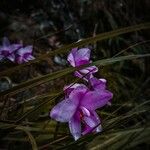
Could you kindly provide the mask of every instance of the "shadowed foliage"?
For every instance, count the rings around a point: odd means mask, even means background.
[[[11,62],[7,60],[0,61],[0,143],[0,149],[6,149],[10,150],[25,149],[41,150],[52,149],[68,150],[72,149],[103,150],[136,149],[138,150],[143,149],[148,150],[150,141],[150,107],[149,90],[148,86],[150,82],[149,73],[149,47],[149,30],[150,26],[148,13],[150,2],[145,0],[140,2],[133,0],[129,1],[123,0],[116,1],[85,0],[78,1],[60,0],[33,1],[16,0],[12,2],[2,0],[0,3],[0,20],[0,37],[8,36],[12,42],[22,40],[25,44],[32,44],[34,48],[33,54],[36,59],[20,65]],[[97,112],[102,120],[102,125],[103,129],[101,133],[94,133],[84,136],[75,142],[69,133],[68,124],[56,122],[49,117],[50,110],[60,101],[64,99],[63,87],[71,83],[84,82],[74,77],[73,72],[89,65],[82,66],[78,68],[73,68],[69,66],[66,60],[69,51],[75,47],[87,47],[91,49],[92,62],[90,65],[96,65],[99,69],[95,76],[99,77],[106,78],[108,83],[108,88],[112,91],[114,95],[111,106],[107,106],[102,109],[98,109]],[[144,10],[138,7],[143,5]]]

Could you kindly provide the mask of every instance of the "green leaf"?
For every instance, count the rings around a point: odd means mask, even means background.
[[[30,142],[32,146],[32,149],[34,150],[38,150],[38,148],[35,140],[32,134],[27,130],[23,127],[18,127],[18,129],[23,131],[28,135]]]
[[[14,94],[25,90],[44,83],[58,78],[68,74],[76,70],[74,69],[76,68],[66,68],[66,69],[59,71],[49,74],[36,78],[33,79],[22,83],[20,84],[19,85],[7,90],[0,93],[0,96],[5,96],[10,94]],[[149,57],[150,55],[150,54],[144,54],[142,55],[133,55],[123,56],[112,58],[105,59],[99,60],[90,64],[90,66],[93,65],[104,65],[102,66],[106,65],[121,61],[128,60],[137,59],[135,58]]]
[[[12,88],[7,90],[0,93],[0,96],[2,96],[10,94],[14,94],[25,90],[44,83],[58,78],[64,76],[69,73],[70,73],[76,69],[73,68],[67,68],[63,70],[62,70],[52,73],[39,77],[37,77],[33,79],[22,83]]]

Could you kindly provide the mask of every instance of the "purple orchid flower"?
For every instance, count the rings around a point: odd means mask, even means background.
[[[74,84],[73,86],[69,86],[64,88],[66,95],[65,99],[56,105],[51,111],[50,116],[54,119],[61,122],[68,122],[69,124],[70,131],[74,138],[76,140],[81,137],[81,136],[94,131],[96,132],[100,132],[101,130],[101,126],[99,126],[101,123],[100,119],[95,110],[102,107],[107,104],[109,100],[113,97],[113,95],[110,91],[106,90],[105,82],[98,82],[102,80],[95,81],[97,80],[95,79],[91,79],[91,82],[92,90],[88,88],[83,84]]]
[[[32,55],[33,46],[27,46],[23,48],[20,48],[20,49],[16,51],[15,55],[16,57],[15,61],[19,64],[21,64],[29,61],[35,59]]]
[[[77,48],[73,48],[70,54],[69,54],[67,59],[73,67],[79,67],[79,66],[88,64],[92,61],[90,61],[90,56],[91,50],[87,48],[83,48],[79,49]],[[92,75],[98,71],[98,68],[95,66],[90,66],[75,72],[75,76],[80,77],[78,78],[82,78],[88,81],[88,80],[94,76]]]
[[[2,46],[0,46],[0,60],[4,59],[5,58],[6,58],[14,62],[15,60],[15,56],[14,52],[23,46],[21,45],[23,44],[10,44],[9,40],[5,37],[4,37],[2,42]]]

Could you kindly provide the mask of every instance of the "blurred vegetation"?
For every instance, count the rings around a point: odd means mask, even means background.
[[[34,47],[34,55],[37,59],[21,65],[15,64],[6,60],[0,62],[0,149],[4,150],[37,149],[41,150],[52,149],[81,149],[94,150],[105,149],[112,150],[125,149],[150,150],[150,107],[149,86],[150,82],[149,73],[150,68],[149,65],[150,34],[149,30],[150,26],[150,15],[149,17],[150,4],[150,0],[117,0],[79,0],[75,1],[71,0],[32,0],[28,1],[22,0],[0,0],[0,38],[6,36],[13,42],[21,41],[25,44],[32,44]],[[54,105],[59,101],[63,99],[63,90],[64,85],[74,82],[79,82],[73,75],[74,68],[69,67],[66,58],[72,47],[89,47],[92,51],[92,56],[93,64],[97,65],[100,71],[95,75],[98,77],[105,77],[108,81],[108,87],[114,94],[112,105],[97,111],[102,119],[103,132],[101,133],[87,135],[75,142],[69,132],[68,125],[51,120],[49,116],[49,112]]]

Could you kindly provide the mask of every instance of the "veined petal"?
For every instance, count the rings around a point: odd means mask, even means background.
[[[82,49],[78,49],[76,52],[77,59],[81,57],[86,59],[87,60],[91,59],[90,58],[90,56],[91,50],[88,48],[80,48]]]
[[[85,115],[84,120],[88,126],[92,128],[96,127],[97,123],[94,121],[92,117],[88,117],[86,116]]]
[[[72,117],[75,113],[78,106],[79,101],[78,100],[70,99],[66,99],[62,101],[55,106],[54,107],[51,111],[50,114],[51,118],[52,118],[58,121],[63,122],[68,122]]]
[[[80,66],[86,64],[90,63],[89,62],[91,50],[87,48],[82,48],[78,50],[77,49],[75,57],[76,65],[76,66]]]
[[[78,139],[81,137],[81,128],[80,115],[78,111],[71,119],[69,122],[69,127],[70,131],[76,141]]]
[[[113,95],[110,91],[106,90],[103,90],[99,91],[90,91],[86,93],[84,97],[83,97],[81,102],[81,106],[85,107],[90,110],[97,110],[95,109],[100,108],[107,104],[109,100],[113,97]]]

